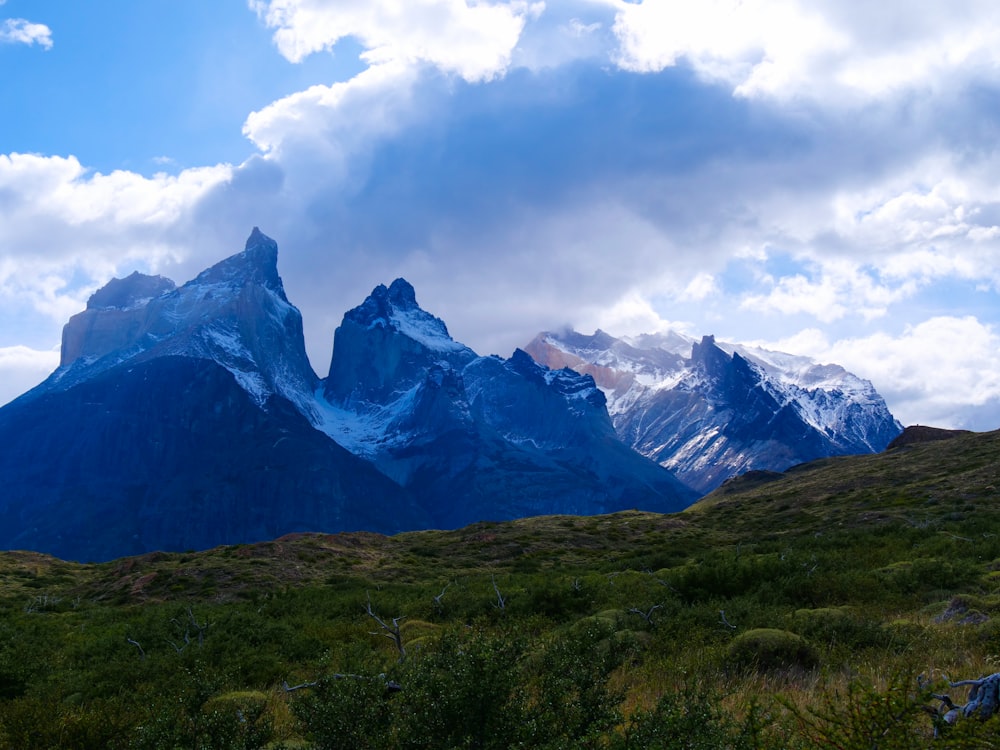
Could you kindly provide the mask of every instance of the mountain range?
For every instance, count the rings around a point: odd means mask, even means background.
[[[673,332],[618,339],[600,330],[589,336],[573,331],[540,333],[525,349],[540,363],[553,368],[569,368],[592,376],[606,395],[608,408],[620,439],[644,455],[673,471],[677,477],[703,495],[730,478],[751,470],[781,471],[793,465],[829,456],[880,452],[903,430],[873,386],[837,365],[818,364],[808,358],[717,341],[711,336],[695,339]]]
[[[672,333],[619,340],[607,334],[543,333],[509,358],[480,355],[451,337],[444,322],[419,306],[413,287],[402,278],[376,287],[362,303],[346,313],[336,333],[327,377],[316,376],[305,352],[301,313],[288,301],[277,269],[278,245],[255,228],[243,249],[180,286],[165,277],[136,274],[108,282],[64,328],[60,366],[40,385],[0,409],[0,548],[26,548],[78,560],[102,560],[160,549],[179,550],[269,539],[293,532],[362,530],[388,533],[548,514],[594,515],[627,509],[679,511],[727,479],[751,469],[780,470],[815,457],[881,451],[901,430],[872,385],[834,365]]]
[[[669,471],[620,442],[606,408],[606,398],[591,376],[545,368],[520,350],[510,358],[482,357],[451,338],[444,323],[419,307],[412,286],[400,279],[379,288],[346,315],[336,334],[329,376],[320,380],[306,358],[300,312],[287,300],[277,268],[277,244],[255,228],[243,251],[215,265],[180,287],[165,278],[137,274],[109,282],[65,325],[60,366],[47,380],[0,410],[0,548],[26,548],[77,560],[102,560],[159,549],[181,550],[268,539],[292,532],[365,530],[387,533],[549,513],[596,514],[631,508],[675,512],[698,497]]]

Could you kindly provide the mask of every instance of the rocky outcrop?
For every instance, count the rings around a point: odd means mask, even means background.
[[[228,370],[261,407],[271,395],[281,395],[308,413],[318,380],[305,353],[301,314],[287,299],[277,269],[277,244],[254,227],[243,251],[222,261],[177,289],[167,278],[136,275],[111,282],[93,295],[86,310],[70,319],[64,329],[61,367],[39,388],[43,391],[64,390],[125,363],[139,363],[165,356],[185,356],[214,361]]]

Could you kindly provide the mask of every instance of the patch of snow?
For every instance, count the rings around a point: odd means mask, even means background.
[[[227,367],[227,370],[232,373],[240,387],[250,395],[258,406],[262,406],[272,394],[272,392],[258,371],[245,371],[237,369],[233,367]]]
[[[420,386],[419,384],[400,394],[386,406],[366,404],[353,408],[346,408],[329,402],[323,394],[323,389],[320,385],[313,394],[315,408],[313,423],[315,427],[326,434],[343,447],[355,454],[370,459],[374,458],[385,449],[404,444],[413,436],[399,430],[398,423],[411,412]]]
[[[420,343],[432,351],[447,352],[458,352],[469,349],[465,345],[455,341],[449,335],[443,322],[420,309],[410,310],[397,310],[391,314],[390,319],[400,333]]]
[[[215,347],[221,352],[234,359],[242,360],[254,364],[254,357],[242,340],[238,332],[224,324],[209,326],[203,329],[203,333],[209,344]]]

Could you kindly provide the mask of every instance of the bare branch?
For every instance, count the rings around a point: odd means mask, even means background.
[[[185,634],[184,645],[182,646],[178,644],[173,641],[167,640],[167,643],[179,654],[185,650],[189,644],[189,638],[187,634]]]
[[[145,660],[146,656],[145,652],[141,645],[136,641],[127,636],[126,640],[128,643],[134,645],[138,649],[141,659]]]
[[[643,572],[653,578],[655,582],[663,586],[676,593],[676,589],[668,582],[656,576],[654,572],[649,569],[643,570]]]
[[[283,681],[282,688],[284,692],[291,692],[307,688],[315,687],[318,683],[317,681],[309,682],[305,682],[294,686],[290,686],[287,681]]]
[[[183,645],[167,639],[167,643],[179,654],[183,652],[191,643],[191,628],[193,627],[197,634],[197,638],[199,647],[203,646],[205,632],[210,625],[210,622],[199,623],[194,615],[190,605],[187,609],[188,617],[186,621],[182,622],[176,618],[171,618],[170,622],[174,624],[178,632],[183,631],[182,641]]]
[[[498,600],[494,603],[494,607],[502,611],[505,610],[507,600],[500,591],[495,579],[495,575],[491,574],[492,584]]]
[[[720,622],[725,626],[733,630],[737,629],[737,626],[730,623],[727,619],[724,610],[720,610]]]
[[[645,612],[637,608],[629,608],[629,613],[636,614],[643,618],[650,627],[651,628],[657,627],[653,620],[653,613],[664,605],[658,604],[654,605]]]
[[[355,674],[335,673],[329,676],[332,679],[338,680],[345,679],[368,680],[382,680],[387,691],[391,693],[400,691],[403,689],[402,685],[394,680],[387,679],[384,673],[375,677]],[[287,681],[283,681],[281,688],[285,692],[293,692],[301,689],[305,689],[315,687],[320,683],[317,681],[305,682],[297,685],[291,686]]]
[[[198,645],[201,646],[203,645],[205,631],[206,631],[210,624],[207,620],[204,624],[199,624],[196,619],[190,606],[187,609],[188,616],[191,623],[197,632],[198,636]]]
[[[969,538],[964,537],[945,531],[939,532],[950,537],[959,541],[972,542],[973,540]]]
[[[399,662],[403,661],[406,655],[399,624],[404,616],[392,618],[392,626],[388,624],[380,617],[373,610],[370,598],[370,594],[368,594],[366,611],[368,615],[374,619],[383,630],[381,633],[376,632],[371,634],[380,634],[393,641],[399,654]]]
[[[959,718],[975,716],[982,720],[990,719],[1000,708],[1000,673],[996,673],[977,679],[952,681],[945,675],[950,687],[971,686],[967,702],[963,705],[956,705],[948,695],[932,693],[929,696],[943,704],[936,709],[929,707],[924,708],[935,718],[935,737],[939,736],[940,721],[946,724],[954,724]],[[924,683],[921,676],[918,680],[918,685],[923,689]]]
[[[439,611],[443,609],[443,605],[442,600],[450,584],[450,582],[444,586],[441,592],[437,595],[432,598],[434,602]]]

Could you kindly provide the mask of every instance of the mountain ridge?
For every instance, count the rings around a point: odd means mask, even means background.
[[[679,510],[695,498],[693,493],[660,468],[626,448],[616,437],[606,411],[604,397],[589,376],[544,368],[519,349],[508,359],[482,356],[451,338],[444,322],[419,307],[411,284],[399,278],[388,287],[378,285],[364,302],[346,313],[335,334],[330,369],[321,389],[327,407],[321,429],[370,458],[379,469],[423,499],[446,527],[460,526],[498,512],[501,518],[555,512],[560,508],[574,512],[605,512],[626,507],[642,507],[652,510]],[[454,499],[445,509],[436,499],[444,495]]]
[[[659,511],[679,510],[697,497],[666,470],[632,451],[615,436],[602,395],[591,378],[569,371],[552,373],[519,351],[510,359],[483,357],[450,337],[444,322],[419,307],[413,287],[403,279],[377,286],[362,304],[348,311],[336,333],[329,375],[320,379],[305,354],[301,314],[287,299],[277,267],[277,244],[255,227],[242,251],[218,262],[179,287],[166,279],[136,274],[109,282],[65,326],[62,364],[43,383],[0,409],[0,441],[18,448],[0,455],[0,480],[7,492],[0,500],[0,547],[22,546],[82,559],[102,559],[156,549],[198,548],[225,542],[247,542],[308,529],[334,531],[366,529],[385,533],[557,512],[589,514],[636,507]]]
[[[634,449],[676,472],[678,477],[701,492],[709,492],[730,477],[749,470],[778,470],[822,456],[881,451],[902,429],[870,382],[858,378],[837,365],[820,365],[807,358],[717,341],[709,334],[698,340],[673,332],[618,339],[598,329],[591,337],[574,331],[541,332],[525,348],[537,361],[550,367],[569,367],[592,375],[608,397],[608,409],[620,438]]]

